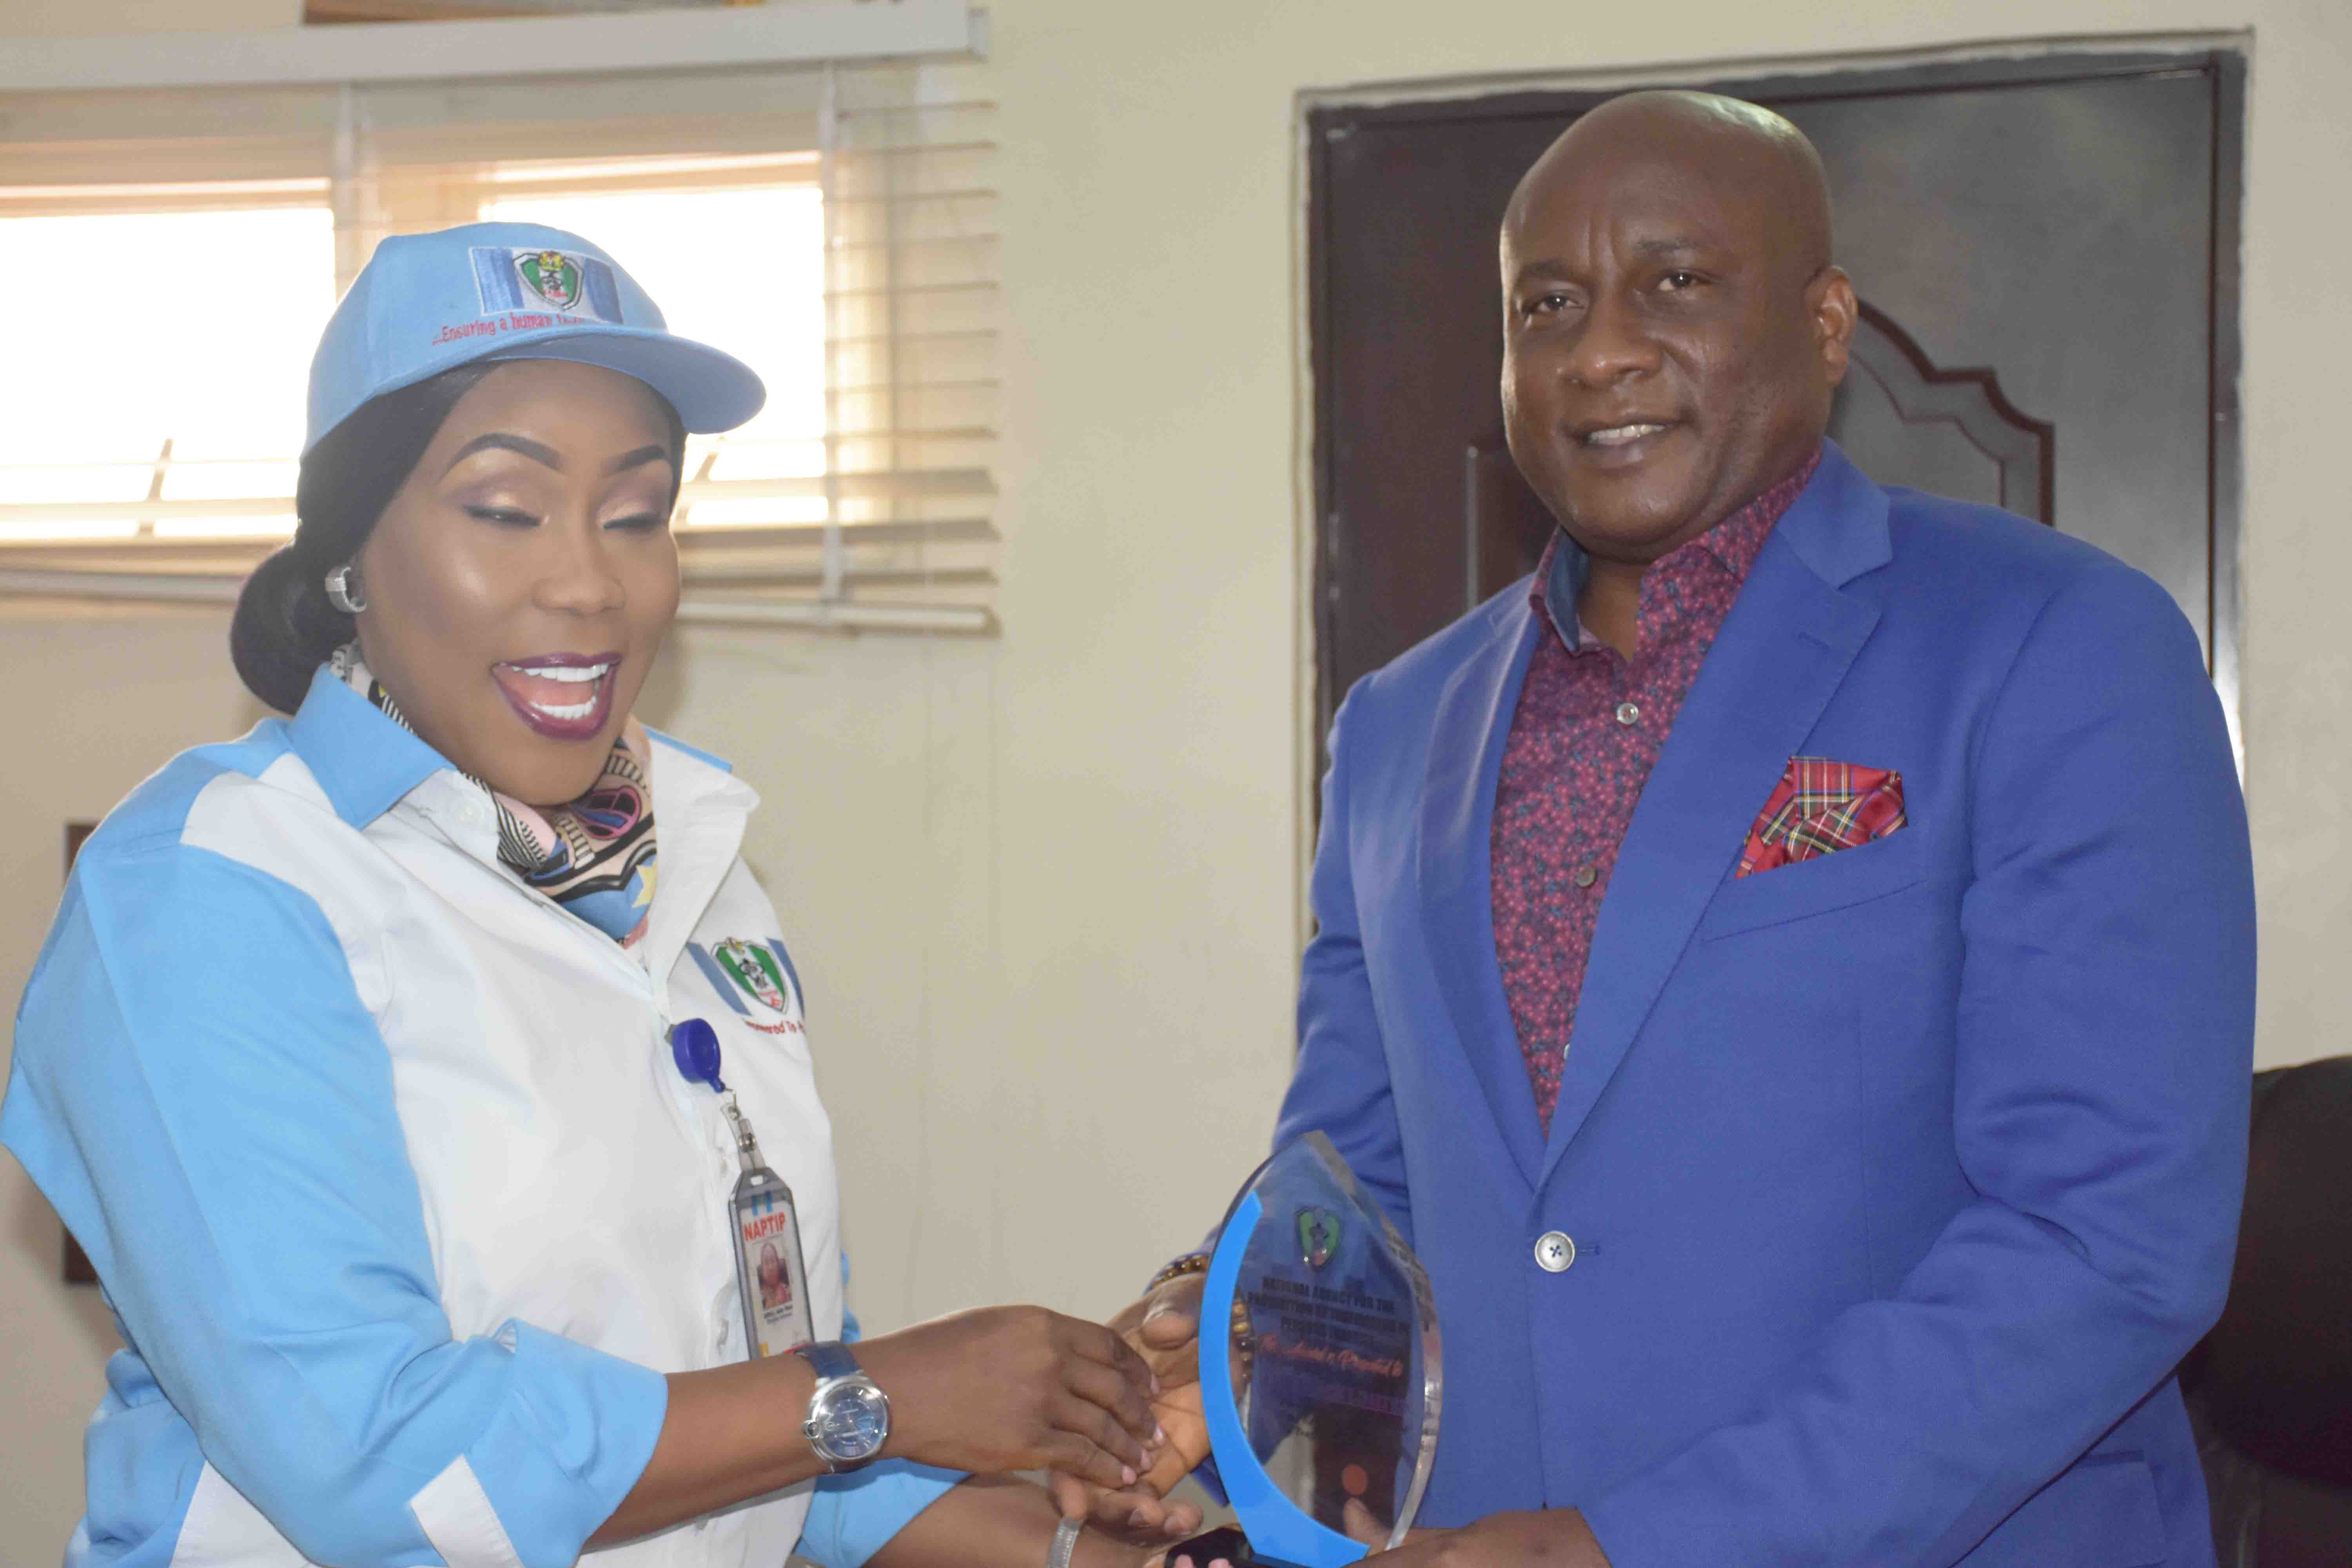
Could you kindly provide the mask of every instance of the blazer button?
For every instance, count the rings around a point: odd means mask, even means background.
[[[1559,1273],[1566,1271],[1574,1263],[1577,1254],[1575,1243],[1566,1233],[1552,1230],[1540,1237],[1535,1244],[1534,1254],[1538,1265],[1547,1272]]]

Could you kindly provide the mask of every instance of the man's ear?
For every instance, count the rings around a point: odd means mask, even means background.
[[[1850,279],[1840,267],[1826,265],[1808,285],[1806,301],[1827,384],[1832,388],[1843,383],[1848,368],[1850,342],[1858,318],[1857,300]]]

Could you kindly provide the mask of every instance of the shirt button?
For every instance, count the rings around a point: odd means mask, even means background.
[[[1597,868],[1587,864],[1577,868],[1573,874],[1573,881],[1580,889],[1591,889],[1597,880]]]
[[[1615,717],[1620,725],[1630,726],[1636,724],[1640,718],[1640,710],[1637,705],[1629,700],[1619,704],[1615,710]]]
[[[461,821],[468,825],[479,825],[484,819],[484,809],[478,803],[468,801],[460,806],[457,814]]]
[[[1547,1272],[1560,1273],[1570,1268],[1576,1258],[1576,1245],[1564,1232],[1553,1231],[1544,1234],[1535,1244],[1534,1255],[1538,1265]]]

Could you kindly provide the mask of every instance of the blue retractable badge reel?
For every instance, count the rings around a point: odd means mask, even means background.
[[[687,1079],[723,1094],[729,1092],[721,1078],[722,1051],[714,1027],[702,1018],[688,1018],[677,1023],[669,1032],[669,1042],[675,1064]]]
[[[715,1028],[704,1019],[688,1017],[674,1026],[667,1036],[673,1060],[682,1077],[716,1092],[733,1131],[741,1173],[730,1198],[728,1221],[748,1342],[753,1357],[784,1353],[814,1341],[814,1331],[795,1204],[788,1184],[764,1163],[754,1132],[721,1075],[722,1051]]]

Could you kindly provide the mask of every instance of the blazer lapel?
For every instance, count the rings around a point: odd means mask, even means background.
[[[1543,1157],[1542,1135],[1499,973],[1492,919],[1490,830],[1500,763],[1539,624],[1523,591],[1507,602],[1486,643],[1457,670],[1438,701],[1423,788],[1418,850],[1425,944],[1454,1028],[1521,1179],[1532,1189]]]
[[[1693,685],[1633,816],[1598,921],[1538,1181],[1548,1179],[1630,1048],[1706,906],[1735,863],[1748,829],[1792,756],[1798,752],[1879,618],[1875,606],[1840,589],[1847,580],[1890,560],[1885,497],[1827,444],[1821,470],[1773,531]]]

